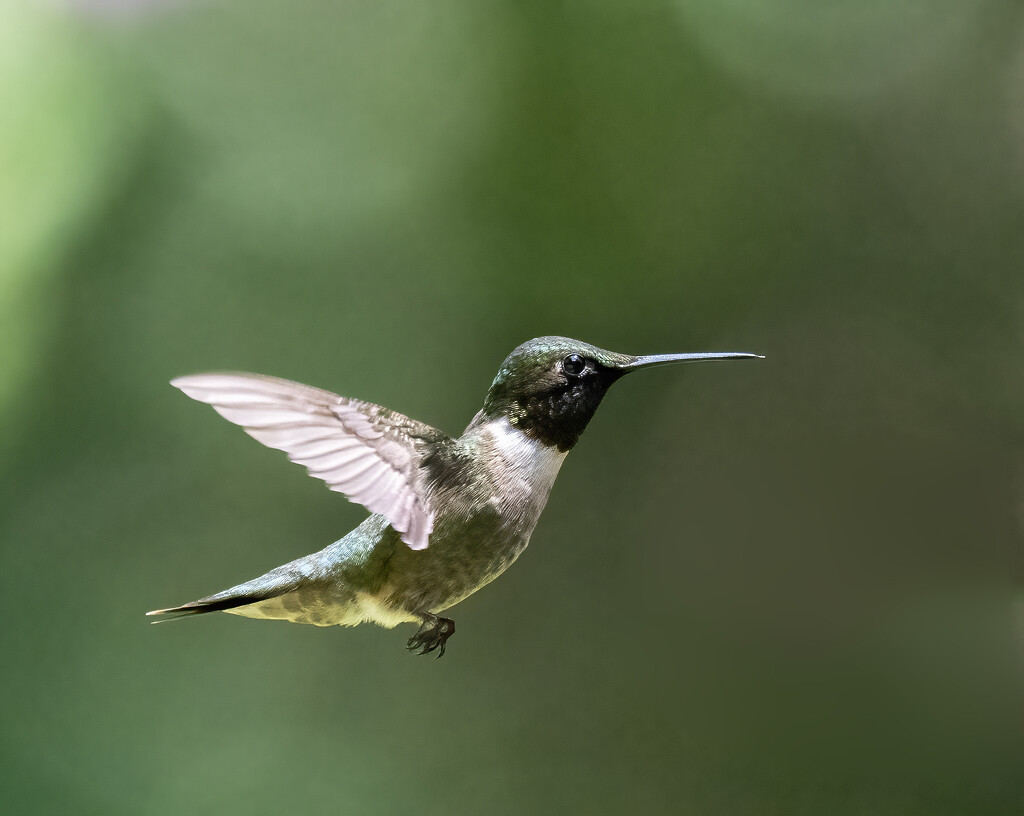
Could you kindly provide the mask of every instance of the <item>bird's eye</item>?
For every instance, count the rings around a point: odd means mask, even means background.
[[[570,354],[562,360],[562,369],[565,374],[572,377],[580,376],[584,371],[586,367],[586,361],[580,354]]]

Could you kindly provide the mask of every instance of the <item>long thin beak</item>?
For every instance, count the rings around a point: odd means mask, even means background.
[[[620,370],[630,372],[645,368],[662,365],[693,362],[741,359],[763,359],[764,355],[738,352],[708,352],[700,353],[650,355],[635,357],[632,361],[620,366]]]

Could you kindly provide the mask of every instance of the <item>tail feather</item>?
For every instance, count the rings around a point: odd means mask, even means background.
[[[278,591],[270,591],[227,594],[223,593],[194,601],[177,607],[153,610],[145,613],[147,616],[159,618],[150,623],[160,623],[209,612],[225,611],[267,600],[282,593]]]
[[[311,556],[281,566],[257,578],[222,591],[176,607],[153,610],[145,614],[156,619],[151,623],[158,623],[209,612],[230,611],[266,601],[286,594],[297,589],[309,576],[308,562]],[[262,615],[248,615],[242,612],[246,616],[262,617]]]

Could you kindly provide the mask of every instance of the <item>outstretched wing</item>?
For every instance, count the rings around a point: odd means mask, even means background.
[[[375,513],[381,513],[414,551],[427,548],[435,513],[428,503],[421,463],[430,445],[446,441],[448,437],[441,431],[375,404],[345,398],[330,392],[278,378],[240,373],[214,373],[180,377],[170,383],[193,399],[210,404],[223,417],[244,428],[248,434],[269,447],[284,451],[291,460],[306,467],[311,475],[326,482],[330,489],[341,493]]]

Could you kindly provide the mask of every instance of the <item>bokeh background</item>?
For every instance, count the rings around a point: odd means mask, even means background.
[[[612,2],[153,0],[7,1],[0,9],[0,655],[0,782],[6,811],[22,814],[386,813],[1005,814],[1022,812],[1019,584],[1024,316],[1024,6],[1012,0],[679,0]],[[655,370],[617,385],[565,466],[527,554],[497,582],[452,610],[460,629],[442,662],[406,655],[408,631],[319,629],[217,615],[152,628],[141,613],[216,591],[331,543],[365,514],[167,384],[174,375],[229,368],[284,376],[389,406],[456,433],[472,418],[501,359],[522,340],[560,333],[626,352],[756,350],[764,362]]]

